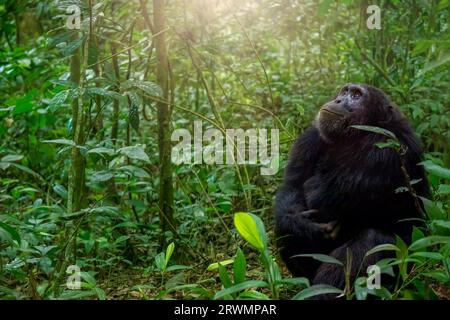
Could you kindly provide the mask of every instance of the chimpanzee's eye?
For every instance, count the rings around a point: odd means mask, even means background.
[[[351,93],[351,98],[354,99],[359,99],[362,95],[360,91],[358,90],[356,90]]]

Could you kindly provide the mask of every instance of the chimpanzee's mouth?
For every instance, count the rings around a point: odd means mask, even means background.
[[[346,116],[342,113],[340,113],[336,111],[329,109],[325,107],[321,109],[321,112],[325,112],[332,115],[339,117],[343,117]]]

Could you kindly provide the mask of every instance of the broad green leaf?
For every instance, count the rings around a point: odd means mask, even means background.
[[[90,181],[97,182],[102,182],[107,181],[113,178],[114,176],[114,174],[108,171],[97,171],[99,172],[95,172],[89,177]]]
[[[97,87],[87,88],[87,93],[93,96],[98,95],[108,98],[113,99],[119,100],[123,100],[125,98],[119,93],[114,91],[110,91],[103,88]]]
[[[234,223],[237,230],[244,239],[261,252],[265,250],[266,246],[262,237],[259,232],[258,226],[256,222],[255,217],[249,213],[239,212],[234,215]]]
[[[120,170],[139,178],[150,178],[150,175],[143,169],[135,166],[127,165],[128,166],[123,166],[116,169],[119,170]]]
[[[327,255],[321,254],[298,254],[300,255],[295,255],[290,258],[301,257],[310,257],[314,259],[322,262],[327,263],[343,266],[343,263],[335,258]]]
[[[160,271],[165,271],[166,267],[165,258],[165,254],[163,251],[155,256],[155,263],[157,267]]]
[[[81,272],[80,275],[82,279],[86,281],[88,285],[94,287],[96,285],[96,281],[94,277],[90,274],[87,272]]]
[[[436,226],[441,227],[448,229],[450,229],[450,221],[446,220],[434,220],[433,219],[432,224]]]
[[[19,244],[21,243],[21,238],[18,232],[12,227],[5,223],[1,222],[0,223],[0,228],[1,228],[7,232],[11,237],[14,240]]]
[[[175,246],[173,242],[172,242],[167,246],[166,250],[165,261],[166,266],[167,266],[173,253]]]
[[[150,162],[148,155],[147,155],[142,147],[138,145],[134,146],[130,146],[119,149],[119,152],[124,155],[132,159],[139,160],[143,161],[147,163],[151,163]]]
[[[425,237],[424,233],[418,228],[414,226],[413,228],[412,237],[412,242],[414,242],[420,239]]]
[[[71,91],[69,90],[65,90],[58,93],[50,100],[49,107],[52,112],[56,111],[56,110],[64,104],[68,97]]]
[[[450,244],[450,236],[428,236],[430,237],[423,238],[414,242],[409,246],[409,250],[414,251],[427,247],[438,244]]]
[[[267,287],[268,283],[264,281],[256,280],[249,280],[229,287],[221,290],[216,293],[214,297],[215,300],[222,298],[222,297],[236,293],[250,288],[261,287]]]
[[[422,197],[420,197],[425,208],[425,210],[429,218],[433,220],[434,219],[445,219],[446,217],[445,213],[432,201],[426,198]]]
[[[429,259],[440,260],[444,259],[443,255],[437,252],[415,252],[410,256],[413,257],[420,257]]]
[[[235,284],[237,284],[245,281],[246,279],[246,260],[244,255],[241,249],[239,248],[238,247],[235,260],[233,265],[234,279]]]
[[[68,191],[67,190],[63,185],[59,184],[55,184],[53,188],[54,191],[60,196],[64,199],[67,199],[68,195]]]
[[[110,148],[102,147],[96,147],[98,148],[94,148],[87,151],[88,154],[94,153],[97,154],[106,154],[111,156],[115,154],[115,150]]]
[[[228,288],[232,286],[232,282],[229,276],[225,267],[219,263],[219,267],[218,265],[219,271],[219,277],[223,286],[226,288]]]
[[[419,165],[423,165],[426,170],[432,174],[438,177],[446,179],[450,179],[450,169],[442,167],[436,164],[429,160],[425,160],[427,161],[420,162]]]
[[[334,287],[329,285],[321,284],[317,284],[319,285],[314,285],[303,290],[293,297],[293,300],[304,300],[311,297],[324,294],[336,294],[340,295],[343,294],[343,290]]]
[[[146,81],[142,81],[128,80],[121,84],[121,85],[124,89],[128,89],[132,87],[134,87],[143,91],[147,94],[151,96],[162,96],[162,91],[160,87],[156,84],[152,82]]]
[[[425,272],[421,274],[421,275],[435,279],[442,283],[449,283],[450,281],[450,277],[446,275],[447,274],[443,271],[436,271],[432,272]]]

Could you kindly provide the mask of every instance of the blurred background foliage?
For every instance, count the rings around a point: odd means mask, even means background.
[[[169,61],[171,128],[192,128],[193,121],[207,119],[226,128],[280,128],[280,170],[276,176],[261,176],[258,166],[186,165],[172,166],[174,209],[172,225],[163,229],[161,223],[157,104],[163,97],[157,78],[158,62],[151,29],[155,27],[153,1],[124,0],[62,1],[0,0],[0,298],[16,299],[81,298],[212,298],[224,283],[224,271],[206,270],[209,264],[234,257],[238,246],[242,246],[249,266],[248,278],[260,279],[264,273],[255,253],[245,245],[233,226],[233,212],[250,211],[264,220],[273,251],[272,205],[274,193],[280,183],[289,148],[296,136],[310,124],[319,107],[346,82],[367,83],[379,87],[389,94],[410,120],[423,141],[428,170],[435,197],[428,208],[434,214],[424,235],[449,236],[449,231],[450,157],[450,28],[450,0],[361,1],[263,0],[163,0],[167,28],[164,32]],[[448,298],[450,244],[448,240],[435,248],[443,256],[436,264],[430,263],[397,291],[396,298]],[[70,151],[77,147],[83,160],[83,187],[76,192],[81,198],[81,210],[68,211],[70,169],[75,166]],[[63,283],[68,263],[81,267],[82,290],[68,290]],[[83,141],[74,147],[74,100],[82,103]],[[366,9],[373,3],[381,8],[381,30],[368,30]],[[81,30],[66,29],[67,10],[72,4],[81,8]],[[83,57],[75,67],[82,73],[83,97],[79,96],[73,76],[76,51]],[[291,298],[296,290],[287,288],[273,296],[263,290],[267,297]],[[161,255],[163,247],[172,242],[176,243],[175,251]],[[424,273],[444,270],[442,276],[427,277]],[[167,272],[170,256],[179,263]],[[203,121],[204,130],[215,126],[210,122]],[[246,298],[264,298],[255,291]],[[242,262],[241,252],[235,256]]]

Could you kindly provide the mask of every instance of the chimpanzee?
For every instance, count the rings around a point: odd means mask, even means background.
[[[277,193],[275,204],[275,217],[277,240],[281,256],[290,271],[296,276],[304,276],[310,278],[313,284],[328,284],[343,289],[345,285],[345,276],[340,266],[321,262],[310,258],[292,256],[308,253],[317,253],[329,255],[345,263],[348,247],[352,253],[351,284],[355,280],[358,270],[362,270],[361,276],[365,275],[367,267],[387,255],[386,251],[377,253],[364,258],[366,252],[375,246],[386,243],[395,243],[395,234],[408,243],[414,225],[420,224],[422,219],[421,202],[406,188],[407,180],[402,169],[402,163],[417,196],[429,197],[429,187],[423,167],[417,164],[422,160],[421,144],[404,115],[380,89],[368,85],[346,84],[335,98],[321,107],[313,124],[297,140],[292,147],[282,186]],[[393,132],[406,151],[402,156],[393,148],[382,148],[375,143],[386,141],[386,137],[378,133],[364,131],[351,126],[362,125],[381,127]]]

